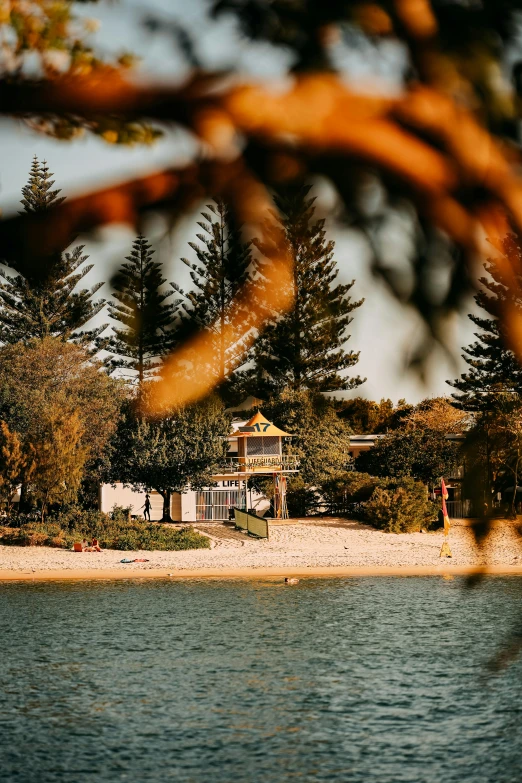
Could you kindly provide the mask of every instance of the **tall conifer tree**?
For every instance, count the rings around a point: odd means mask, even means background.
[[[205,332],[210,339],[211,347],[209,362],[211,366],[197,370],[206,370],[217,379],[218,388],[223,392],[223,384],[245,360],[244,336],[248,329],[249,313],[245,310],[239,323],[234,325],[232,318],[235,297],[240,288],[255,275],[257,265],[251,254],[251,243],[242,241],[240,228],[234,224],[231,212],[224,201],[216,200],[215,204],[206,204],[206,211],[201,213],[204,220],[197,223],[205,233],[196,235],[201,245],[192,242],[188,243],[198,259],[196,264],[183,257],[182,261],[191,269],[190,274],[194,288],[186,294],[177,284],[170,283],[184,298],[182,320],[182,331],[187,337],[199,330]]]
[[[112,327],[113,334],[106,348],[117,356],[110,363],[114,369],[121,368],[137,378],[139,384],[156,372],[162,364],[161,357],[168,353],[175,343],[176,330],[174,328],[179,301],[167,301],[175,292],[162,289],[166,281],[162,274],[161,264],[152,260],[153,250],[145,238],[140,235],[134,241],[132,250],[113,281],[114,290],[113,296],[117,303],[109,306],[110,317],[122,324],[124,328]]]
[[[10,344],[35,338],[43,339],[48,336],[60,337],[83,343],[94,343],[104,329],[105,325],[89,331],[81,331],[88,321],[98,314],[105,305],[105,299],[93,303],[92,298],[104,283],[99,283],[88,289],[74,290],[94,265],[84,265],[87,258],[83,253],[83,246],[78,246],[70,252],[60,252],[47,259],[46,264],[17,266],[13,262],[13,268],[19,273],[14,276],[0,270],[0,342]],[[41,163],[34,157],[28,183],[22,190],[22,204],[26,213],[42,213],[64,201],[64,197],[58,197],[59,189],[52,190],[54,182],[46,162]]]
[[[326,239],[323,219],[314,220],[315,198],[309,198],[310,186],[299,186],[277,193],[274,200],[280,214],[279,221],[287,243],[287,250],[293,261],[293,275],[290,282],[293,305],[285,314],[275,316],[253,346],[251,358],[256,366],[245,375],[246,386],[262,397],[287,386],[297,391],[307,389],[324,392],[355,388],[363,382],[358,376],[350,378],[341,372],[357,364],[359,354],[343,348],[349,337],[346,330],[352,321],[351,313],[359,307],[364,300],[352,301],[349,294],[354,282],[344,285],[335,283],[338,273],[333,256],[335,243]],[[254,245],[267,256],[269,246],[254,239]],[[278,242],[273,229],[267,224],[268,242]]]
[[[483,287],[474,297],[477,304],[485,315],[468,314],[469,319],[480,329],[474,336],[478,339],[469,346],[463,348],[463,357],[470,369],[458,379],[447,383],[459,392],[452,395],[456,406],[465,410],[477,412],[489,409],[494,402],[498,394],[522,394],[522,368],[512,350],[508,347],[509,342],[506,324],[500,317],[503,311],[509,310],[522,314],[522,274],[518,274],[518,286],[513,285],[511,274],[508,280],[503,265],[492,259],[488,259],[484,266],[489,277],[481,277],[479,281]],[[510,268],[516,270],[522,268],[522,251],[515,237],[511,235],[503,240],[503,249],[505,256],[511,260]]]

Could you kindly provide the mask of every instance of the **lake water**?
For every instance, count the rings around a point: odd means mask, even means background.
[[[522,578],[488,578],[478,589],[465,590],[462,580],[446,581],[436,577],[302,580],[298,586],[288,588],[276,581],[162,581],[5,584],[0,587],[0,778],[3,783],[104,783],[108,781],[204,783],[276,783],[314,781],[356,783],[519,783],[522,779],[522,662],[518,660],[498,675],[486,677],[486,664],[517,625],[522,607]]]

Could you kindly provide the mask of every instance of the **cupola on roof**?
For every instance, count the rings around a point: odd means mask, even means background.
[[[290,433],[285,432],[269,421],[259,410],[245,425],[240,427],[234,431],[234,435],[240,437],[252,437],[269,436],[292,437]]]

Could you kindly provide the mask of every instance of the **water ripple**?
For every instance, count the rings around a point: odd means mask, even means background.
[[[460,580],[449,582],[439,578],[302,580],[296,588],[282,588],[278,581],[212,581],[112,583],[8,584],[0,587],[0,686],[0,777],[3,783],[101,783],[116,781],[200,783],[280,783],[284,781],[348,783],[517,783],[522,779],[522,662],[517,662],[500,675],[484,682],[485,664],[516,623],[522,596],[522,578],[489,578],[476,591],[465,591]]]

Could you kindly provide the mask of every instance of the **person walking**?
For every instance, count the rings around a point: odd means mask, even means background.
[[[151,517],[150,512],[151,508],[150,497],[148,493],[146,493],[144,508],[144,517],[145,521],[148,517],[148,521],[151,521]]]

